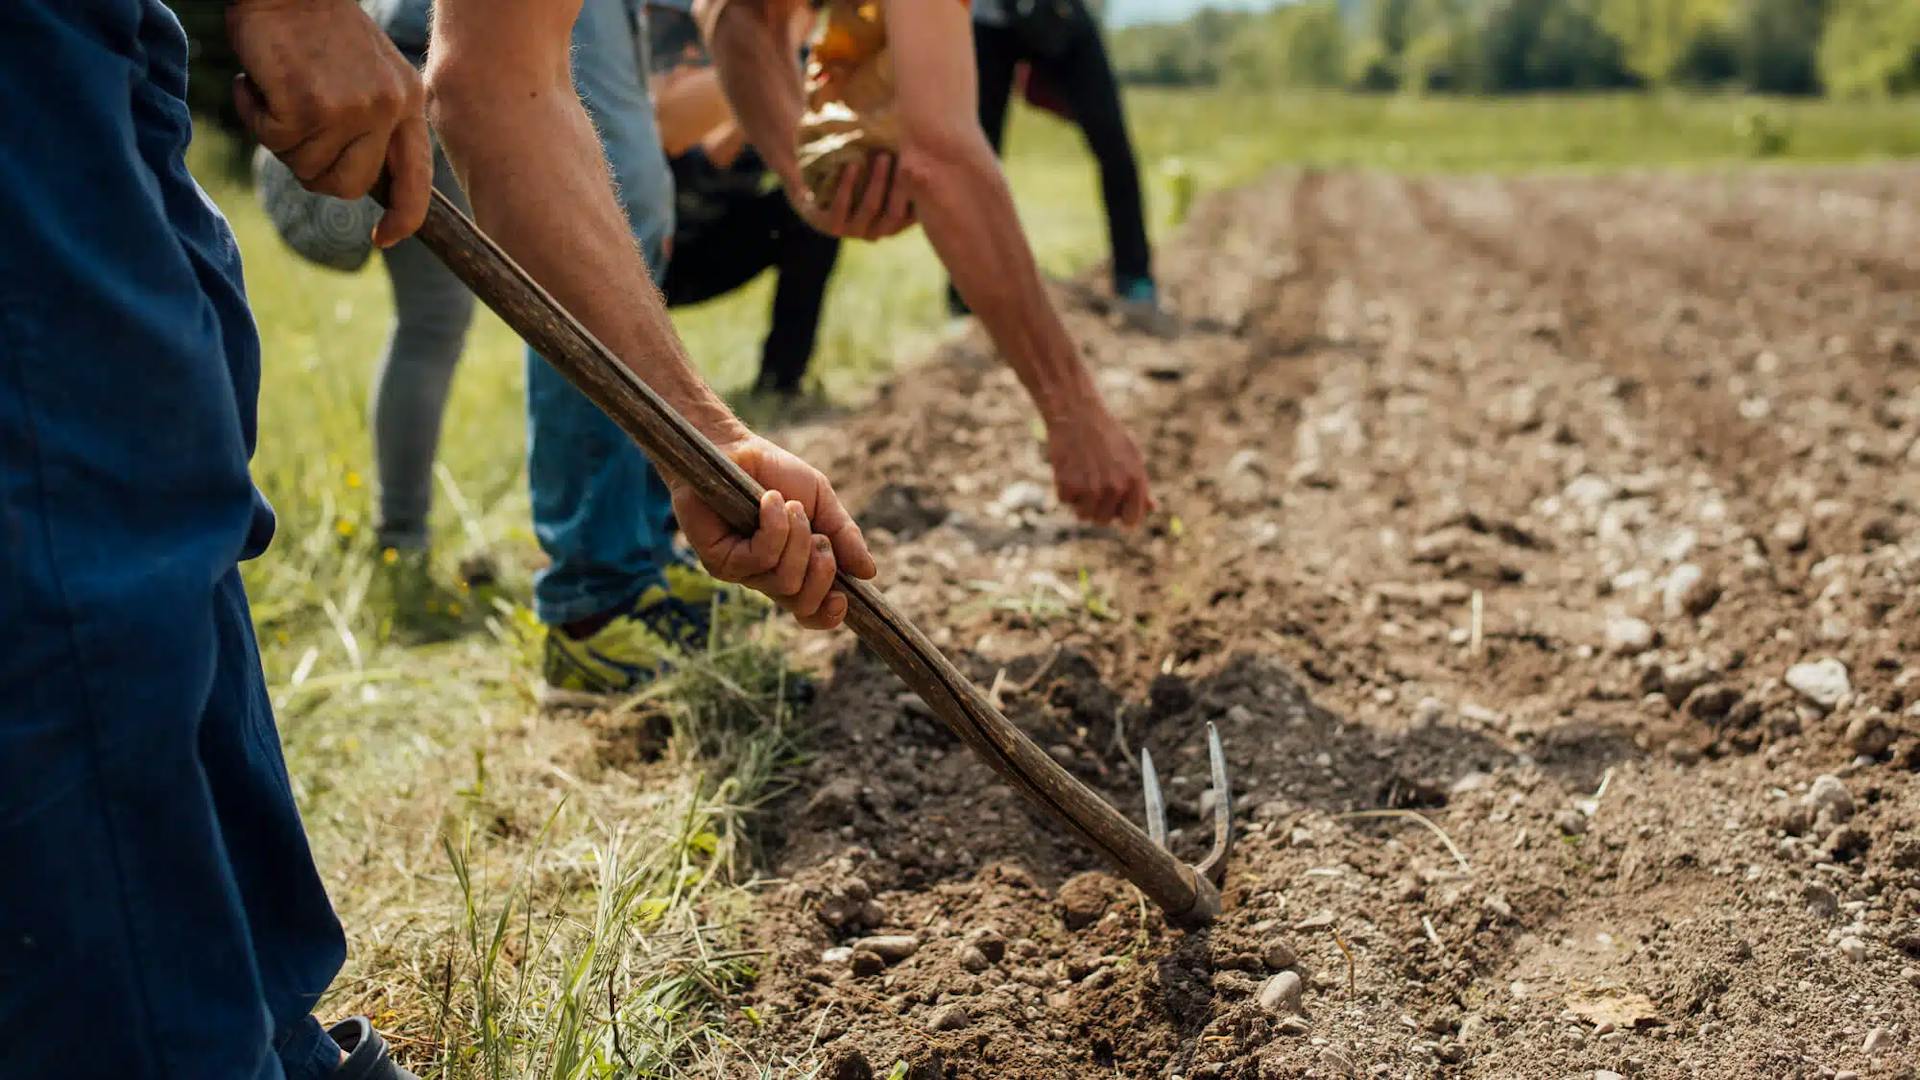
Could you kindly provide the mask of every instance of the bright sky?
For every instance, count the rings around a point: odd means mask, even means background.
[[[1205,0],[1141,0],[1106,0],[1105,6],[1108,26],[1122,26],[1143,22],[1177,20],[1202,7],[1257,9],[1271,6],[1274,0]]]

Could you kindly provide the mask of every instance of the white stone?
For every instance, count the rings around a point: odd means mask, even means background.
[[[1804,661],[1788,668],[1785,675],[1786,684],[1814,704],[1824,709],[1833,709],[1852,688],[1846,666],[1836,658],[1825,657],[1818,660]]]
[[[1292,971],[1282,971],[1269,977],[1263,984],[1258,993],[1258,1002],[1265,1009],[1276,1012],[1300,1013],[1303,984],[1301,976]]]
[[[1637,655],[1652,647],[1654,639],[1654,629],[1642,619],[1629,616],[1617,616],[1608,620],[1605,629],[1605,643],[1608,650],[1621,655]]]
[[[1855,803],[1844,783],[1836,777],[1823,774],[1815,779],[1806,797],[1806,804],[1818,814],[1828,816],[1833,822],[1843,822],[1850,819],[1855,813]]]

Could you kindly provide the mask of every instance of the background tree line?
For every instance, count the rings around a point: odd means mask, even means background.
[[[1786,94],[1893,95],[1920,89],[1920,0],[1293,0],[1261,13],[1203,10],[1184,21],[1125,28],[1112,33],[1113,58],[1123,81],[1171,85],[1225,84],[1261,88],[1300,87],[1489,93],[1669,86]]]

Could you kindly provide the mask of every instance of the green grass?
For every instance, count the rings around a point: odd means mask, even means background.
[[[245,571],[293,777],[321,864],[352,941],[352,958],[327,1008],[371,1012],[429,1079],[702,1075],[700,1063],[723,1049],[726,993],[752,975],[735,924],[750,902],[752,813],[804,742],[777,702],[783,632],[767,627],[731,636],[659,693],[607,718],[541,717],[532,703],[534,625],[523,605],[539,555],[526,522],[522,349],[490,314],[478,319],[456,379],[443,442],[433,537],[442,577],[465,552],[490,551],[504,570],[498,591],[447,597],[447,612],[466,632],[440,645],[409,644],[392,632],[370,541],[372,472],[365,414],[369,383],[390,312],[380,269],[347,276],[305,266],[282,249],[245,188],[222,169],[223,147],[210,138],[195,148],[201,174],[239,233],[267,358],[256,478],[281,514],[275,546]],[[1695,164],[1748,159],[1758,148],[1751,117],[1784,135],[1781,158],[1842,161],[1920,153],[1920,106],[1655,97],[1537,98],[1510,101],[1150,92],[1128,98],[1156,237],[1168,234],[1185,196],[1238,184],[1281,164],[1447,170]],[[944,275],[918,234],[846,250],[830,298],[815,372],[830,396],[855,397],[941,329]],[[1069,126],[1020,112],[1009,134],[1009,175],[1044,269],[1073,274],[1104,257],[1105,236],[1094,170]],[[675,316],[694,358],[723,389],[751,381],[771,290],[765,279],[738,294]],[[657,761],[635,749],[663,724],[674,734]]]

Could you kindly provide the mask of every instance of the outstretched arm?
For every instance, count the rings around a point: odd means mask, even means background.
[[[767,592],[811,627],[836,626],[845,615],[846,597],[829,591],[836,565],[861,578],[876,570],[859,531],[825,479],[801,461],[749,432],[696,374],[667,316],[616,199],[596,133],[575,91],[569,65],[570,36],[579,0],[438,0],[427,82],[430,115],[480,223],[502,247],[663,398],[770,490],[753,537],[736,536],[686,488],[682,478],[668,476],[683,528],[708,567],[719,576]]]
[[[791,42],[795,11],[803,6],[799,0],[695,0],[695,14],[734,115],[762,159],[791,193],[805,191],[795,154],[795,136],[805,105],[797,50]]]
[[[1136,522],[1153,506],[1141,454],[1106,409],[1045,289],[1003,175],[980,126],[977,113],[977,81],[967,7],[952,0],[885,0],[889,42],[893,53],[901,144],[900,172],[917,215],[956,286],[1022,380],[1046,422],[1057,487],[1062,500],[1090,520]]]

